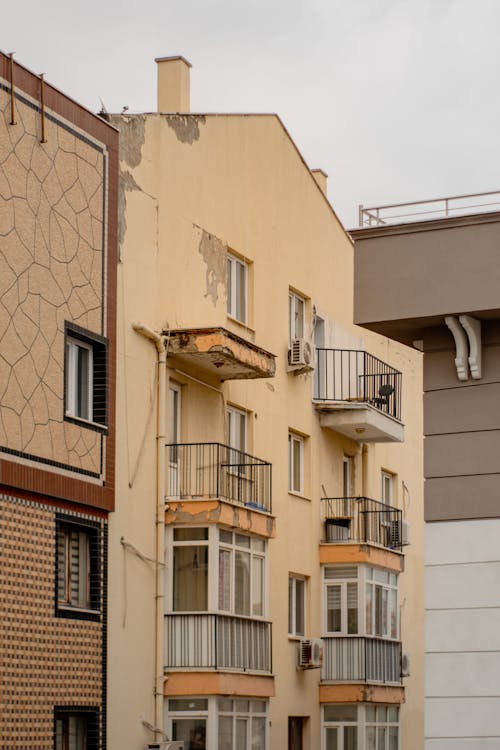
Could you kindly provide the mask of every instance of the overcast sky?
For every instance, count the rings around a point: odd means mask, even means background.
[[[183,54],[191,63],[191,109],[197,112],[278,112],[310,167],[320,167],[329,174],[329,197],[346,228],[356,225],[358,202],[367,206],[500,189],[500,111],[498,76],[500,69],[500,0],[175,0],[20,0],[12,2],[3,1],[0,26],[0,48],[5,52],[16,51],[16,59],[94,111],[100,109],[100,96],[109,111],[120,111],[126,104],[132,112],[156,110],[156,56]]]

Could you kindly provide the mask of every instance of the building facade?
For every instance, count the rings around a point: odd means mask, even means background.
[[[0,654],[0,744],[2,748],[106,748],[107,614],[107,515],[114,507],[114,421],[116,230],[118,134],[113,128],[4,54],[0,54]]]
[[[499,618],[500,568],[498,546],[500,507],[497,494],[500,477],[497,446],[500,423],[497,404],[500,370],[498,286],[500,217],[491,194],[458,198],[363,211],[364,227],[352,232],[355,242],[355,320],[373,330],[422,350],[424,366],[425,506],[425,601],[426,611],[425,750],[465,748],[472,750],[493,750],[500,743]],[[388,213],[402,215],[399,221],[384,219]]]
[[[189,63],[182,58],[158,59],[158,113],[114,116],[110,120],[120,131],[120,207],[118,283],[117,454],[117,510],[110,522],[110,682],[109,731],[113,747],[141,748],[155,741],[182,741],[185,748],[249,748],[417,750],[423,742],[421,482],[420,354],[352,325],[352,245],[326,197],[326,175],[309,169],[277,115],[192,114],[189,110]],[[411,651],[411,678],[401,668],[405,651]]]

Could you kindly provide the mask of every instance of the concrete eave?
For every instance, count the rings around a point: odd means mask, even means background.
[[[341,434],[355,441],[370,443],[404,442],[404,425],[396,419],[382,412],[365,402],[335,402],[315,401],[314,405],[320,416],[320,425]]]
[[[163,332],[168,341],[168,357],[172,362],[194,373],[199,372],[219,380],[267,378],[274,377],[276,369],[275,355],[263,349],[222,327],[202,328],[185,329]]]

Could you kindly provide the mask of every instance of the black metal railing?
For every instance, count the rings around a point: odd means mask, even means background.
[[[402,373],[365,351],[316,348],[316,365],[314,379],[314,399],[319,401],[342,402],[355,402],[366,403],[400,421],[401,417],[401,393]]]
[[[256,671],[272,673],[272,627],[270,622],[231,615],[181,613],[165,615],[165,667],[179,669],[193,668],[218,669],[231,669],[239,671]]]
[[[352,681],[393,683],[401,684],[401,642],[387,640],[375,637],[353,636],[324,637],[324,654],[321,677],[323,681],[347,682]]]
[[[321,511],[324,524],[326,542],[339,543],[355,542],[360,543],[373,543],[387,548],[401,551],[403,544],[402,511],[378,501],[364,497],[349,497],[345,498],[321,498]]]
[[[167,495],[171,498],[220,498],[232,503],[270,513],[272,508],[272,467],[270,463],[220,443],[192,443],[188,444],[167,444]]]

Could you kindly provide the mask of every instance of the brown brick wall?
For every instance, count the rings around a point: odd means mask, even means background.
[[[52,749],[54,745],[53,706],[102,706],[104,673],[103,636],[105,629],[101,616],[99,621],[60,618],[55,615],[56,529],[57,508],[37,502],[0,495],[0,747],[4,750],[19,748],[25,750]],[[101,524],[101,552],[104,557],[105,520],[96,516],[73,513],[75,518],[97,521]],[[105,603],[105,585],[101,589],[101,606]]]

